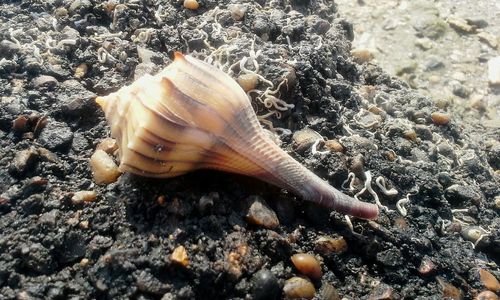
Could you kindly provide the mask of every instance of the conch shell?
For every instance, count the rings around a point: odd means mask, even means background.
[[[120,162],[119,170],[149,177],[171,177],[178,176],[197,169],[214,169],[252,176],[293,192],[305,199],[350,215],[366,219],[377,218],[379,208],[375,205],[358,201],[340,192],[297,162],[267,137],[259,122],[247,96],[240,86],[229,76],[213,66],[192,57],[176,53],[174,62],[155,76],[145,75],[133,83],[105,97],[99,97],[95,100],[102,107],[111,128],[111,135],[118,141]]]

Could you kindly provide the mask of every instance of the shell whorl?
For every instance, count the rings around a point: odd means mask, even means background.
[[[238,84],[229,76],[215,67],[189,56],[176,53],[174,61],[156,76],[145,75],[133,83],[105,97],[99,97],[95,100],[103,109],[111,129],[111,134],[119,143],[120,171],[133,173],[150,177],[173,177],[198,169],[216,169],[255,177],[294,192],[305,199],[337,210],[344,213],[367,219],[377,218],[378,210],[376,205],[360,202],[336,190],[296,161],[269,139],[263,131],[247,96]]]

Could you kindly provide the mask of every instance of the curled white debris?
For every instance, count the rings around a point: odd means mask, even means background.
[[[347,179],[343,182],[341,186],[343,189],[347,189],[346,184],[349,183],[349,191],[353,191],[355,188],[354,189],[355,174],[352,172],[351,171],[348,175]]]
[[[390,196],[394,196],[398,194],[398,192],[396,189],[392,188],[388,190],[386,187],[386,182],[384,177],[380,176],[378,177],[377,177],[375,181],[377,185],[384,194],[385,195]]]
[[[407,214],[407,210],[405,206],[406,204],[410,203],[410,201],[409,196],[412,194],[408,193],[405,198],[403,198],[397,201],[396,206],[398,211],[402,216],[406,216]]]
[[[359,200],[358,197],[362,194],[367,190],[368,190],[370,194],[374,197],[376,203],[379,207],[387,212],[391,211],[390,210],[387,206],[382,205],[377,194],[373,190],[372,186],[371,185],[372,176],[370,171],[366,171],[365,174],[366,179],[364,188],[353,197],[357,200]]]
[[[319,50],[322,46],[322,37],[318,35],[314,34],[313,35],[311,38],[312,39],[314,39],[318,41],[316,46],[314,48],[315,50]]]
[[[102,47],[98,49],[97,54],[98,62],[100,62],[102,64],[106,63],[109,59],[113,61],[116,61],[116,59],[103,48]]]
[[[318,138],[313,144],[311,150],[312,155],[320,154],[320,155],[329,153],[331,151],[326,150],[322,151],[317,150],[318,144],[323,140]]]

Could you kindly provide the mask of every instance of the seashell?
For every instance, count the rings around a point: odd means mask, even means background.
[[[107,96],[97,98],[96,101],[103,109],[111,129],[111,135],[118,141],[120,163],[119,170],[144,176],[164,178],[178,176],[197,169],[213,169],[252,176],[293,192],[305,199],[350,215],[371,220],[378,216],[378,209],[376,205],[358,201],[340,192],[300,164],[270,140],[260,125],[249,99],[237,82],[220,70],[195,58],[176,53],[174,61],[156,76],[145,75],[133,83]]]

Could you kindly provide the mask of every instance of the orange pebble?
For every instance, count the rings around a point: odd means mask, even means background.
[[[199,4],[198,1],[194,0],[184,0],[184,4],[183,2],[184,7],[191,10],[195,10],[199,8]]]
[[[300,253],[292,256],[291,260],[299,272],[313,279],[320,279],[322,276],[322,271],[321,266],[318,260],[312,255],[304,253]]]

